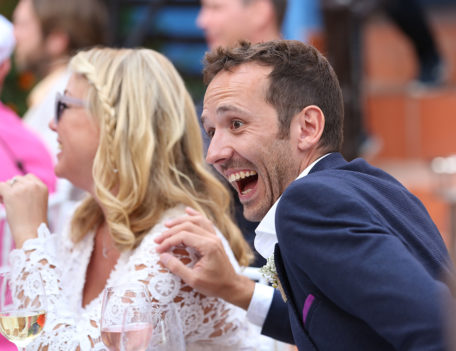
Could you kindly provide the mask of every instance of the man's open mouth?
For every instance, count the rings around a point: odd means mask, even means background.
[[[232,183],[241,195],[245,195],[252,191],[256,185],[258,180],[258,176],[256,172],[247,170],[248,171],[241,171],[230,174],[229,178],[229,182]]]

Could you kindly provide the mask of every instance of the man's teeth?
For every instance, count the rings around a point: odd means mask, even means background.
[[[232,182],[236,181],[240,179],[243,179],[247,177],[252,176],[258,174],[254,171],[243,171],[236,173],[232,173],[229,177],[229,181]]]

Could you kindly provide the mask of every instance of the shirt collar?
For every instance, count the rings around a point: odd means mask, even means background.
[[[273,255],[274,251],[275,244],[278,242],[276,233],[275,224],[275,215],[278,203],[280,202],[281,195],[273,205],[259,224],[255,231],[256,235],[254,241],[254,245],[256,250],[266,259]],[[307,175],[315,165],[317,163],[329,154],[329,153],[322,156],[316,160],[303,170],[296,179],[299,179]]]

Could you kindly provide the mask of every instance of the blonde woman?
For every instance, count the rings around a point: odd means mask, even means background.
[[[203,159],[200,131],[192,102],[182,80],[170,62],[159,53],[145,49],[118,49],[99,48],[77,54],[71,61],[72,74],[64,94],[57,97],[55,119],[49,126],[56,132],[60,148],[54,172],[90,194],[77,208],[65,233],[50,234],[45,226],[47,193],[45,186],[31,174],[0,184],[0,196],[6,207],[8,219],[17,247],[10,257],[12,270],[22,293],[15,298],[33,298],[34,291],[27,286],[28,271],[40,270],[46,285],[50,308],[44,332],[28,346],[27,350],[104,350],[99,329],[102,295],[104,286],[137,282],[145,284],[156,301],[175,304],[182,320],[187,350],[230,350],[249,349],[247,343],[255,339],[242,311],[218,299],[200,295],[160,265],[154,238],[166,229],[165,223],[178,216],[189,216],[196,224],[211,230],[208,219],[224,234],[229,244],[226,248],[235,266],[248,264],[251,253],[229,214],[229,197],[227,191],[208,170]],[[195,252],[180,249],[182,261],[190,266],[196,261]]]

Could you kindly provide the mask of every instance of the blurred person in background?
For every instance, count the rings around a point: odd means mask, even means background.
[[[206,41],[209,49],[213,50],[219,47],[231,47],[237,45],[241,40],[245,40],[254,43],[273,40],[281,38],[281,29],[285,15],[287,6],[287,0],[201,0],[201,8],[197,18],[197,24],[204,32]],[[253,250],[254,247],[253,243],[255,235],[254,231],[259,223],[246,220],[243,214],[242,206],[232,188],[227,184],[233,195],[235,206],[235,214],[237,222],[244,236]],[[259,267],[265,265],[265,260],[255,251],[255,259],[251,266]],[[209,143],[206,133],[202,132],[206,150]]]
[[[44,0],[20,0],[15,8],[13,16],[14,32],[16,39],[16,48],[14,54],[15,62],[18,70],[31,72],[36,75],[39,81],[30,93],[28,100],[29,109],[23,117],[26,124],[39,133],[54,157],[58,150],[57,142],[55,137],[48,127],[48,123],[54,116],[54,101],[56,92],[62,92],[68,80],[67,64],[71,55],[83,48],[106,43],[107,13],[103,3],[97,0],[68,0],[64,1]]]
[[[252,0],[201,0],[201,9],[197,18],[197,24],[204,32],[208,47],[212,50],[220,46],[235,46],[240,40],[244,40],[254,43],[272,40],[281,38],[281,29],[286,10],[287,0],[268,0],[264,1]]]
[[[21,120],[14,111],[3,105],[0,100],[0,182],[3,182],[16,176],[31,173],[35,175],[45,183],[50,192],[54,192],[56,179],[53,168],[53,164],[51,156],[42,141],[31,131],[24,126]],[[2,89],[4,80],[10,69],[11,65],[10,56],[14,48],[15,42],[13,32],[13,25],[4,17],[0,14],[0,96]],[[4,228],[5,222],[3,216],[3,208],[0,208],[0,266],[5,266],[7,263],[8,255],[13,247],[13,241],[9,232]],[[16,350],[16,347],[8,341],[2,336],[0,336],[0,349],[3,351]]]
[[[106,8],[101,0],[68,0],[64,1],[46,0],[19,0],[13,14],[14,32],[16,39],[16,45],[14,56],[18,70],[32,72],[39,80],[28,97],[28,110],[23,117],[25,123],[40,136],[47,146],[54,160],[59,150],[59,146],[55,134],[48,128],[48,123],[55,115],[54,105],[56,92],[63,92],[69,78],[67,67],[68,62],[72,54],[83,48],[106,43],[108,17]],[[66,217],[71,211],[75,200],[79,200],[82,196],[82,191],[76,188],[64,179],[59,179],[56,193],[50,201],[51,212],[50,219],[50,225],[53,230],[60,231]]]

